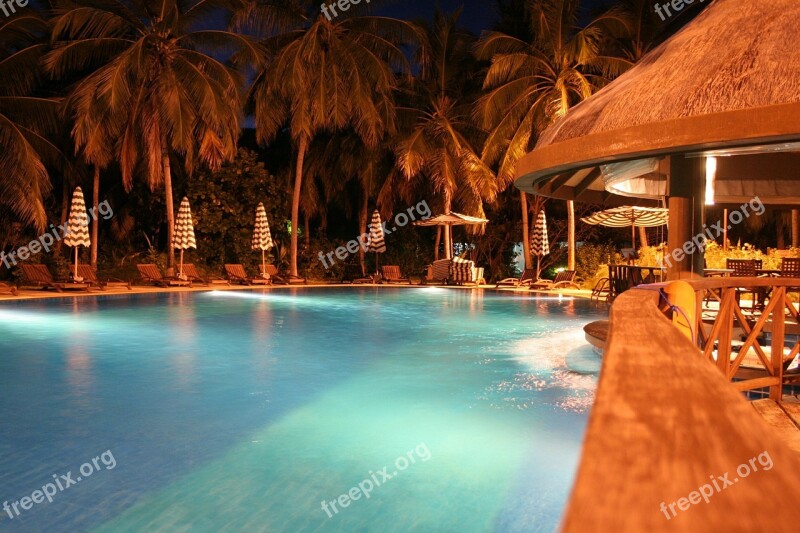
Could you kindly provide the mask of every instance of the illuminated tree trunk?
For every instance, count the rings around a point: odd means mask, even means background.
[[[800,247],[800,210],[796,209],[792,209],[791,214],[791,231],[792,247],[796,248]]]
[[[362,203],[359,218],[359,227],[360,235],[366,234],[368,225],[368,213],[369,191],[365,188],[363,188]],[[363,247],[359,247],[359,260],[361,267],[362,276],[366,276],[366,255]]]
[[[164,182],[167,224],[167,240],[168,254],[167,269],[173,269],[175,262],[175,257],[174,250],[172,246],[174,231],[174,210],[173,193],[171,175],[171,169],[166,137],[162,138],[162,169]]]
[[[576,252],[575,229],[575,224],[574,201],[568,199],[567,203],[568,225],[568,263],[567,270],[576,270]]]
[[[298,239],[299,217],[299,209],[301,196],[301,192],[304,160],[308,146],[308,141],[305,136],[301,136],[299,143],[295,173],[295,181],[293,195],[291,222],[290,268],[290,274],[294,276],[298,275],[297,259],[298,257]]]
[[[93,217],[91,231],[91,244],[90,263],[93,268],[97,268],[98,250],[99,219],[97,215],[99,207],[100,170],[99,166],[94,165],[94,175],[92,195],[92,206],[94,209],[95,216]]]
[[[520,203],[522,222],[522,233],[524,262],[524,268],[533,268],[531,249],[529,221],[529,207],[526,193],[524,191],[520,191]]]

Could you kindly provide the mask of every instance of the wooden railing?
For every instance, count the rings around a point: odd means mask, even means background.
[[[661,292],[652,286],[633,289],[620,295],[610,309],[610,331],[594,407],[591,412],[578,473],[561,529],[570,532],[599,531],[796,531],[800,520],[800,457],[788,447],[730,383],[728,375],[709,362],[700,349],[665,317]],[[696,504],[668,519],[659,506],[675,502],[727,472],[732,480],[739,465],[767,451],[775,466],[768,471],[759,471],[714,494],[707,503]],[[723,301],[727,290],[740,285],[742,280],[715,279],[689,282],[699,292],[714,288],[722,291]],[[800,280],[783,280],[779,283],[800,283]],[[727,334],[722,330],[713,333],[721,337]],[[774,286],[775,280],[763,281]]]

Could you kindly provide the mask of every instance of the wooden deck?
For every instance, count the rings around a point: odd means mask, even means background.
[[[778,431],[783,441],[794,451],[800,453],[800,403],[797,403],[785,401],[778,403],[770,399],[756,400],[750,403],[767,423]]]

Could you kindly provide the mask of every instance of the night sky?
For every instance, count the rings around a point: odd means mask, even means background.
[[[486,29],[491,29],[498,17],[495,0],[441,0],[437,1],[425,0],[373,0],[376,14],[411,20],[422,18],[431,18],[438,4],[444,12],[451,12],[463,5],[463,12],[461,18],[461,23],[477,34]],[[592,10],[610,4],[612,0],[583,0],[584,11]]]

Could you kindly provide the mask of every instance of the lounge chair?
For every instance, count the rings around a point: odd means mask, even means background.
[[[158,268],[156,264],[137,264],[137,268],[139,272],[140,280],[144,283],[163,287],[184,286],[192,287],[192,284],[190,280],[184,280],[174,276],[163,276]]]
[[[60,293],[66,290],[84,290],[88,291],[91,284],[87,282],[55,281],[50,272],[44,264],[22,264],[21,266],[24,280],[22,285],[27,285],[45,289],[53,289]]]
[[[530,268],[525,268],[519,278],[506,278],[496,283],[496,289],[502,286],[517,287],[530,285],[532,283],[537,280],[537,276],[536,269]]]
[[[270,285],[274,280],[270,277],[249,277],[242,264],[225,264],[225,269],[229,283],[248,285]]]
[[[579,290],[579,285],[575,282],[576,276],[576,272],[573,270],[563,270],[557,274],[554,280],[545,280],[541,279],[531,284],[529,290],[553,290],[561,288],[572,287]]]
[[[7,292],[11,294],[12,295],[16,296],[18,292],[16,287],[12,285],[2,282],[0,282],[0,292]]]
[[[229,280],[218,276],[208,275],[204,277],[199,274],[194,264],[183,264],[183,273],[187,278],[190,281],[194,283],[197,282],[204,284],[205,286],[209,286],[213,284],[220,284],[231,285]]]
[[[427,272],[423,278],[422,283],[425,284],[431,283],[438,284],[447,284],[450,278],[450,275],[452,259],[441,259],[435,261],[427,267]]]
[[[350,283],[354,284],[367,283],[372,283],[373,279],[370,277],[365,277],[360,264],[343,264],[343,273],[341,279],[341,283]]]
[[[78,274],[84,281],[89,283],[93,286],[97,287],[101,290],[105,290],[108,287],[124,287],[132,291],[132,285],[130,281],[126,281],[116,278],[108,278],[102,279],[98,278],[95,269],[86,264],[79,264],[78,269]]]
[[[302,277],[279,271],[276,266],[271,264],[265,266],[263,269],[259,267],[262,272],[268,274],[273,281],[284,284],[303,283],[303,284],[308,283],[306,279]]]
[[[474,261],[464,259],[459,257],[452,258],[450,269],[450,281],[458,285],[469,284],[474,284],[477,286],[484,282],[483,276],[484,270],[482,267],[476,267]]]
[[[406,283],[410,284],[410,280],[402,275],[401,271],[399,266],[387,265],[389,266],[382,266],[381,269],[382,277],[382,281],[389,283]]]

